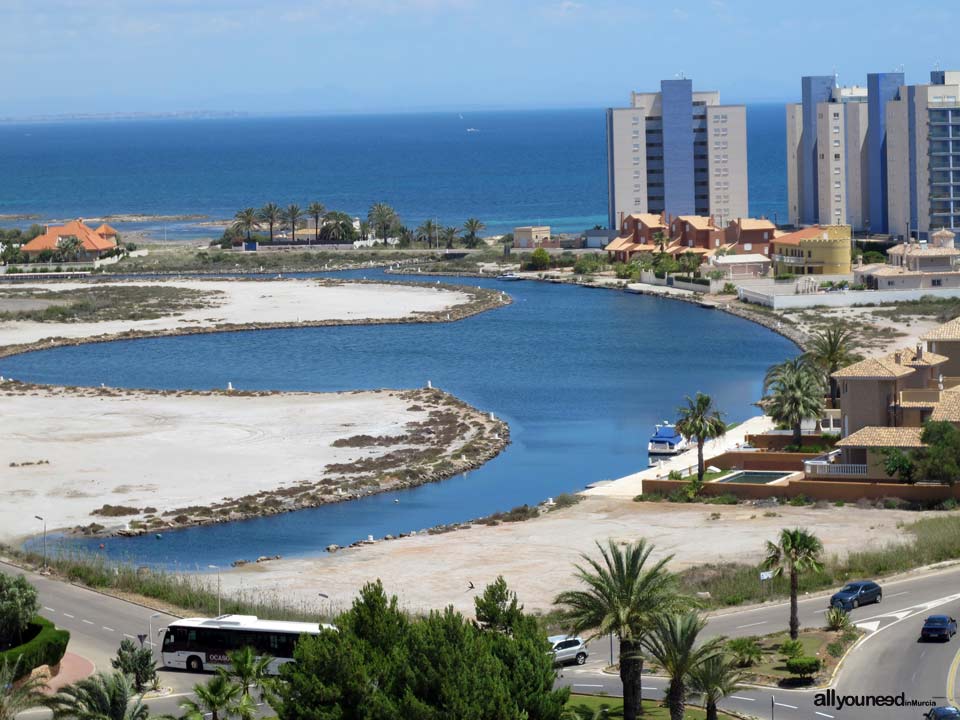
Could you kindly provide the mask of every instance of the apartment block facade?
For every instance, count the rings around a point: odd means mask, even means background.
[[[885,102],[895,95],[894,87],[903,82],[903,73],[877,73],[868,75],[867,87],[838,87],[834,76],[807,76],[802,78],[802,103],[787,104],[786,111],[789,222],[795,226],[849,224],[857,231],[886,232],[886,127]]]
[[[932,71],[930,83],[899,87],[896,97],[886,103],[888,200],[889,233],[901,239],[927,239],[934,230],[945,228],[955,231],[960,227],[960,71]]]
[[[745,106],[721,105],[718,92],[695,92],[690,79],[662,80],[660,93],[632,93],[630,107],[607,109],[608,221],[610,229],[620,229],[625,219],[634,214],[714,216],[722,227],[729,220],[748,215],[746,113]]]

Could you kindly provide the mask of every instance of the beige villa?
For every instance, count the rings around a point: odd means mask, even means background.
[[[912,241],[896,245],[887,251],[888,262],[866,265],[854,269],[854,281],[875,290],[897,290],[933,288],[960,288],[960,249],[955,247],[955,234],[949,230],[941,229],[931,234],[929,242]]]

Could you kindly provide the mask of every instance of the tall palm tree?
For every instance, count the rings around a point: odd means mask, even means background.
[[[14,681],[18,679],[19,669],[19,661],[11,663],[5,658],[0,666],[0,720],[13,720],[20,713],[40,707],[44,705],[46,698],[42,691],[46,684],[39,678],[29,677],[18,685],[14,685]]]
[[[463,229],[465,234],[464,238],[467,246],[471,248],[476,248],[480,241],[479,235],[486,227],[483,222],[476,218],[469,218],[464,222]]]
[[[269,676],[269,666],[273,659],[268,655],[258,656],[257,652],[251,647],[248,646],[228,653],[230,664],[229,669],[217,669],[241,687],[241,695],[249,696],[252,687],[262,693]]]
[[[653,234],[652,238],[657,247],[659,253],[664,253],[668,242],[668,239],[666,235],[663,231],[658,231]]]
[[[807,419],[818,419],[822,413],[824,404],[824,389],[823,378],[819,370],[801,356],[771,367],[766,374],[764,385],[765,396],[761,401],[761,405],[766,413],[778,424],[789,426],[793,429],[793,442],[798,448],[802,443],[802,422]]]
[[[453,226],[446,226],[441,229],[440,236],[443,240],[445,247],[448,249],[452,249],[460,228]]]
[[[321,228],[321,237],[324,242],[336,244],[346,241],[353,237],[354,231],[353,222],[351,218],[344,213],[336,211],[330,211],[324,217],[324,222]]]
[[[419,241],[423,242],[429,247],[438,233],[438,226],[433,220],[427,219],[417,227],[415,233],[416,237]]]
[[[860,359],[853,349],[855,341],[855,334],[851,329],[840,326],[831,326],[823,330],[817,331],[812,336],[809,344],[809,348],[805,354],[808,361],[820,369],[824,374],[826,383],[830,384],[830,396],[835,408],[839,393],[839,386],[832,374]]]
[[[718,720],[717,703],[724,698],[743,689],[741,684],[747,681],[748,677],[746,673],[738,667],[735,657],[728,653],[719,653],[704,659],[689,671],[689,684],[690,690],[699,695],[705,707],[706,713],[706,720]]]
[[[721,653],[723,640],[719,638],[714,638],[702,644],[697,644],[698,636],[705,626],[707,622],[695,612],[664,614],[657,616],[650,631],[644,638],[641,644],[644,650],[658,662],[670,678],[666,694],[666,703],[669,709],[671,720],[683,720],[685,711],[688,678],[691,671],[701,663]]]
[[[271,202],[263,206],[258,212],[258,220],[267,225],[269,229],[269,236],[271,244],[274,242],[274,229],[283,221],[283,210],[276,204]]]
[[[368,216],[368,221],[376,237],[381,239],[385,244],[390,232],[399,224],[399,217],[395,210],[389,205],[385,203],[376,203],[369,209]]]
[[[225,673],[218,673],[211,678],[207,684],[196,684],[193,689],[194,699],[187,698],[180,702],[180,707],[184,712],[183,720],[204,720],[206,715],[210,715],[212,720],[219,720],[223,716],[228,716],[236,715],[242,718],[252,717],[255,706],[249,696],[245,696],[240,685],[233,683]]]
[[[282,218],[284,224],[291,230],[291,239],[295,244],[296,240],[296,230],[304,216],[303,210],[296,204],[290,204],[283,211]]]
[[[254,208],[250,207],[239,211],[234,215],[233,229],[244,234],[248,242],[251,238],[252,232],[259,228],[259,218],[258,213]]]
[[[60,239],[57,244],[57,252],[64,262],[76,262],[83,248],[81,241],[75,236],[71,235]]]
[[[562,607],[564,618],[574,633],[590,632],[592,638],[608,634],[617,635],[620,651],[620,676],[623,686],[624,720],[634,720],[641,714],[643,657],[641,653],[641,643],[659,614],[688,607],[690,601],[678,593],[676,577],[665,568],[672,555],[653,563],[649,562],[653,546],[642,539],[624,549],[610,539],[606,548],[599,543],[600,560],[582,554],[585,565],[576,565],[576,576],[587,588],[561,592],[553,602]]]
[[[823,545],[817,536],[803,528],[788,529],[784,528],[780,533],[777,543],[766,541],[766,557],[762,565],[764,569],[773,571],[775,575],[779,576],[785,573],[789,575],[790,589],[790,612],[789,629],[791,639],[796,640],[799,632],[798,601],[799,574],[803,572],[820,572],[824,568],[821,559]]]
[[[149,709],[135,693],[130,679],[123,673],[118,671],[111,674],[99,673],[62,688],[58,693],[48,699],[46,704],[52,711],[54,720],[146,720],[150,718]]]
[[[320,237],[320,230],[321,222],[326,214],[326,209],[323,203],[319,202],[311,202],[308,206],[306,211],[307,215],[313,219],[315,226],[315,230],[314,241],[319,245]]]
[[[704,445],[707,440],[722,437],[726,431],[726,425],[722,418],[722,414],[714,405],[711,397],[698,391],[695,398],[686,397],[686,405],[679,408],[676,428],[679,433],[688,438],[697,438],[698,463],[697,480],[698,487],[702,485],[704,473]]]

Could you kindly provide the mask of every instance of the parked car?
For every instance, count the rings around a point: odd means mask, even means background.
[[[840,590],[832,595],[830,599],[830,606],[839,607],[845,610],[850,610],[865,604],[882,602],[882,591],[880,586],[872,581],[855,581],[847,584]]]
[[[923,717],[928,720],[955,720],[960,719],[960,709],[952,706],[944,706],[933,708],[923,715]]]
[[[921,630],[920,640],[935,640],[933,639],[948,641],[957,633],[957,620],[947,615],[931,615],[925,620]]]
[[[548,637],[556,663],[559,664],[567,664],[573,662],[579,665],[584,665],[588,656],[588,652],[586,644],[581,638],[572,636],[562,635]]]

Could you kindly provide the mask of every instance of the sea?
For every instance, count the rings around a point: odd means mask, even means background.
[[[26,226],[32,222],[112,215],[148,216],[138,222],[117,224],[119,231],[139,230],[159,239],[211,237],[219,232],[198,223],[231,218],[239,208],[269,203],[306,205],[315,200],[355,216],[364,216],[372,203],[392,204],[409,228],[430,218],[446,225],[460,225],[468,216],[482,219],[489,233],[505,232],[521,224],[546,224],[558,231],[576,232],[606,223],[607,198],[604,109],[299,117],[250,117],[170,119],[94,120],[0,124],[0,226]],[[747,107],[750,215],[786,218],[785,130],[782,104],[754,104]],[[189,221],[168,218],[199,215]]]

